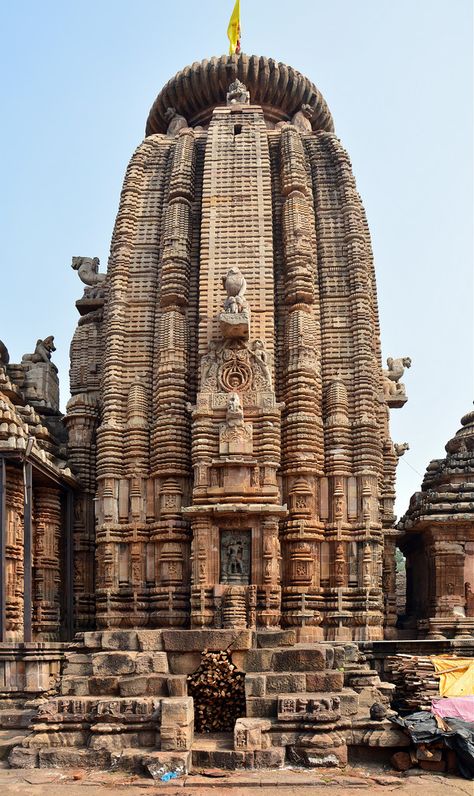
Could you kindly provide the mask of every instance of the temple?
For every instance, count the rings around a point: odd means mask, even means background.
[[[105,274],[97,257],[74,256],[72,266],[86,287],[76,304],[80,318],[71,344],[70,395],[65,418],[60,419],[53,339],[39,340],[34,353],[15,366],[2,354],[0,449],[2,461],[2,579],[0,668],[4,673],[3,694],[44,696],[30,715],[35,732],[11,752],[11,765],[53,765],[60,745],[63,764],[109,765],[114,753],[135,771],[152,761],[210,762],[195,741],[194,726],[205,732],[205,696],[199,690],[201,668],[224,672],[236,705],[219,728],[235,733],[229,767],[282,765],[290,747],[340,765],[351,745],[403,746],[403,736],[384,719],[393,687],[372,670],[361,649],[401,637],[473,638],[472,597],[473,520],[472,412],[448,448],[448,459],[430,465],[422,493],[396,528],[394,510],[396,465],[409,445],[391,442],[388,411],[405,405],[408,355],[382,361],[374,268],[368,226],[347,153],[336,136],[331,114],[319,90],[295,69],[267,58],[241,54],[194,63],[169,80],[152,105],[143,140],[127,168]],[[397,617],[396,546],[406,555],[408,582],[405,616]],[[40,665],[34,642],[55,643]],[[24,674],[10,687],[11,667]],[[29,487],[23,496],[22,469]]]

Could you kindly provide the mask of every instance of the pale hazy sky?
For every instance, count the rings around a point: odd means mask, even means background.
[[[405,379],[409,400],[404,409],[392,411],[392,439],[411,443],[398,468],[398,514],[404,511],[411,493],[417,489],[429,460],[443,456],[445,443],[459,427],[459,418],[473,406],[473,153],[472,0],[241,0],[244,53],[270,56],[290,64],[313,80],[331,107],[338,135],[349,152],[369,221],[375,257],[384,358],[410,354],[413,364]],[[36,338],[54,334],[57,348],[54,360],[60,369],[63,407],[68,397],[68,349],[77,319],[74,301],[82,295],[82,286],[70,265],[72,255],[99,256],[104,269],[126,164],[142,138],[148,110],[163,84],[186,64],[227,51],[226,30],[234,0],[182,0],[172,3],[155,0],[25,0],[16,3],[3,0],[0,38],[2,123],[0,133],[2,174],[0,332],[14,362],[33,349]]]

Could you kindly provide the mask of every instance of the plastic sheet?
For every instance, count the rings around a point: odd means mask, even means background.
[[[474,723],[455,718],[448,717],[441,719],[435,717],[430,711],[418,711],[403,718],[399,716],[389,716],[389,720],[403,729],[415,744],[429,744],[442,740],[446,747],[454,751],[457,757],[460,775],[467,779],[474,779]]]
[[[464,719],[464,721],[474,723],[474,696],[468,696],[464,697],[443,697],[432,700],[432,712],[443,718],[448,717]]]
[[[447,656],[431,656],[431,660],[435,668],[440,677],[440,695],[444,697],[456,697],[474,695],[474,658],[461,658],[445,655]]]

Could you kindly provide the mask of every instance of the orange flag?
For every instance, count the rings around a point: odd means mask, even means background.
[[[236,0],[234,8],[228,25],[227,34],[230,43],[229,50],[230,55],[240,53],[240,38],[241,34],[240,19],[240,0]]]

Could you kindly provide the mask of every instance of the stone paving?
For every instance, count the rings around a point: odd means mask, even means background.
[[[428,772],[409,772],[405,774],[396,773],[387,768],[364,765],[364,767],[347,767],[342,771],[325,769],[320,771],[287,769],[276,771],[240,772],[209,772],[215,776],[206,776],[201,773],[194,773],[167,784],[122,773],[79,770],[26,770],[0,769],[0,794],[7,796],[17,794],[25,796],[63,796],[66,787],[68,796],[94,796],[105,793],[132,796],[148,796],[162,791],[169,796],[218,796],[229,793],[245,796],[252,796],[257,793],[263,796],[270,796],[277,786],[279,796],[289,796],[296,790],[302,796],[331,792],[344,796],[356,790],[364,794],[396,792],[405,796],[418,796],[420,791],[428,796],[443,796],[448,791],[451,796],[472,796],[474,789],[473,783],[455,776],[432,774]]]

